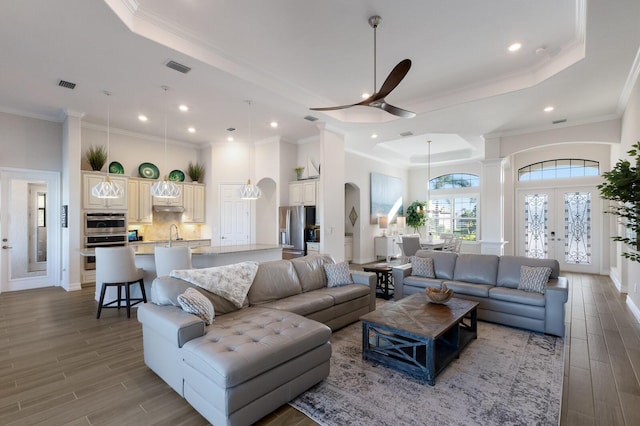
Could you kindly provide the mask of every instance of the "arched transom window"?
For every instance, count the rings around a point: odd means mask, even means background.
[[[582,159],[556,159],[536,163],[523,167],[518,170],[518,181],[531,181],[553,179],[574,178],[578,177],[599,176],[599,162]]]

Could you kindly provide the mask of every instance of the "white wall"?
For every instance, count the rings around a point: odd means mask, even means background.
[[[139,177],[138,168],[141,163],[148,162],[154,164],[159,170],[161,179],[175,169],[185,172],[185,181],[190,181],[187,171],[189,162],[203,161],[200,158],[200,149],[190,145],[175,141],[167,141],[167,150],[165,159],[164,139],[154,138],[154,137],[123,132],[118,129],[111,128],[109,140],[109,162],[117,161],[122,164],[126,176]],[[89,147],[102,145],[107,147],[107,133],[106,128],[83,124],[82,129],[82,170],[92,170],[84,157],[85,153]],[[107,172],[106,164],[102,171]]]
[[[0,112],[0,148],[2,149],[0,157],[0,166],[7,167],[62,172],[62,124],[58,123]]]
[[[621,145],[620,158],[627,158],[627,152],[633,144],[640,140],[640,78],[636,82],[629,100],[622,120]],[[636,262],[630,262],[625,259],[618,258],[620,267],[615,271],[618,275],[622,290],[628,292],[628,301],[634,309],[637,318],[640,320],[640,263]],[[628,250],[628,247],[622,247],[618,244],[615,250],[617,252],[616,257],[619,257],[622,252]]]
[[[374,237],[383,234],[376,224],[370,224],[370,176],[371,172],[397,177],[403,180],[405,190],[403,196],[404,210],[410,204],[409,189],[412,185],[406,168],[397,167],[351,152],[345,152],[345,169],[344,173],[345,183],[349,183],[359,189],[359,204],[355,205],[358,218],[354,227],[346,228],[353,232],[354,238],[354,263],[367,263],[375,260],[374,251]],[[348,215],[351,209],[350,205],[345,205],[343,211]],[[342,222],[347,223],[349,218],[344,217]],[[349,200],[356,200],[350,196]]]

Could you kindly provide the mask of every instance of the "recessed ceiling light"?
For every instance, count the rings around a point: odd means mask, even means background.
[[[270,125],[272,128],[276,128],[278,127],[278,123],[276,121],[272,121],[270,124]]]
[[[139,120],[143,122],[147,122],[148,120],[147,116],[143,115],[139,115],[138,118]]]
[[[517,42],[512,44],[507,49],[511,52],[515,52],[521,49],[522,45],[522,44]]]
[[[371,135],[371,138],[374,139],[378,138],[378,134],[375,133]]]
[[[544,108],[544,112],[550,112],[554,110],[554,107],[552,106],[548,106]]]
[[[187,112],[189,109],[190,108],[186,105],[182,104],[183,105],[179,105],[179,110],[183,112]]]
[[[189,131],[187,132],[194,133],[196,132],[196,129],[193,127],[189,127],[187,130]]]
[[[366,93],[364,93],[361,95],[362,99],[366,99],[370,97],[371,96],[370,94],[365,92]]]
[[[231,136],[229,136],[228,138],[227,136],[227,141],[229,142],[233,142],[234,140],[235,139]]]

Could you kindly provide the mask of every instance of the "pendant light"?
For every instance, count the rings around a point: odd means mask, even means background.
[[[241,199],[248,200],[255,200],[261,198],[261,191],[257,185],[251,183],[250,177],[247,181],[247,184],[243,185],[240,191]],[[249,106],[249,140],[251,143],[251,101],[246,101]],[[250,160],[248,164],[251,164]]]
[[[151,190],[151,196],[159,198],[175,198],[179,197],[181,193],[181,189],[175,182],[168,180],[168,176],[165,174],[163,180],[159,180],[152,185]],[[168,86],[161,86],[165,93],[165,103],[164,126],[164,156],[163,167],[167,168],[167,116],[166,93],[168,90]]]
[[[111,181],[109,174],[110,170],[110,165],[109,161],[110,153],[110,104],[108,101],[107,128],[107,175],[104,180],[96,185],[92,188],[92,196],[103,199],[112,199],[124,197],[124,190],[118,183]],[[107,91],[102,92],[108,97],[112,94]]]

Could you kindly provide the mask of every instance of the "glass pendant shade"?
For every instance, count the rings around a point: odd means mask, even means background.
[[[120,198],[124,196],[124,189],[120,185],[113,181],[107,176],[104,181],[99,183],[92,188],[92,194],[94,197],[101,198],[109,199]]]
[[[160,198],[176,198],[180,196],[181,192],[181,187],[172,181],[168,180],[167,176],[165,175],[163,180],[159,180],[152,185],[150,192],[153,197]],[[166,168],[167,160],[167,115],[166,106],[165,106],[164,129],[164,165]],[[165,97],[166,99],[167,86],[161,86],[165,93]]]
[[[256,185],[252,184],[250,178],[246,184],[242,186],[241,191],[241,199],[249,200],[253,200],[261,198],[261,191]]]
[[[172,181],[169,181],[165,176],[165,179],[154,183],[151,188],[151,196],[159,198],[176,198],[180,196],[181,190],[179,186]]]
[[[110,148],[110,106],[108,106],[107,127],[107,175],[104,180],[96,185],[92,188],[92,196],[103,199],[112,199],[124,197],[124,190],[118,183],[111,181],[109,174],[110,162],[109,164]],[[105,96],[110,96],[109,91],[104,91]]]

